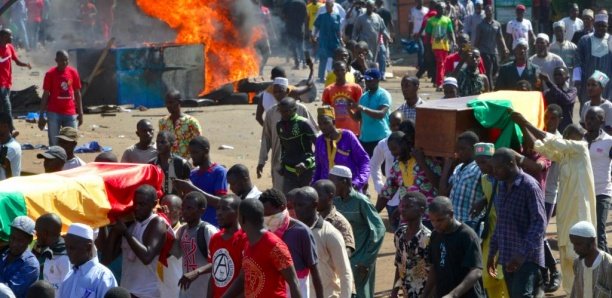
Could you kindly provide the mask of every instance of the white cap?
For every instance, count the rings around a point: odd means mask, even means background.
[[[483,5],[484,3],[484,1],[482,0],[475,0],[474,3],[476,5],[480,4]]]
[[[574,225],[570,228],[569,233],[571,235],[587,238],[596,238],[597,236],[596,231],[592,223],[591,223],[587,221],[580,221]]]
[[[289,86],[289,83],[287,78],[278,77],[274,79],[273,84],[273,85],[277,85],[287,87]]]
[[[330,175],[332,175],[345,178],[352,179],[352,174],[351,170],[347,167],[346,166],[334,165],[330,172]]]
[[[544,33],[539,33],[538,35],[537,33],[536,40],[538,39],[542,39],[548,43],[550,42],[550,39],[548,35]]]
[[[559,22],[554,22],[553,24],[553,28],[557,28],[558,27],[566,29],[565,28],[565,23],[562,21],[557,21]]]
[[[458,83],[456,78],[452,77],[446,77],[443,82],[443,86],[446,85],[450,85],[454,86],[458,88]]]
[[[75,223],[69,226],[67,234],[75,235],[76,236],[93,241],[94,240],[94,236],[93,229],[87,225],[80,223]]]
[[[516,40],[516,43],[514,47],[515,48],[519,45],[523,45],[527,47],[529,46],[527,39],[524,38],[520,38]]]
[[[599,13],[595,15],[594,20],[595,23],[602,22],[608,23],[608,15],[604,13]]]

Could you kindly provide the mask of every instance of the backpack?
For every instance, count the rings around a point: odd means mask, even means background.
[[[196,244],[200,252],[204,257],[208,259],[209,255],[208,246],[210,239],[206,232],[206,227],[207,223],[205,221],[201,221],[198,225],[196,235]],[[188,227],[186,225],[185,229],[182,229],[180,235],[178,235],[178,242],[181,239],[185,231]]]

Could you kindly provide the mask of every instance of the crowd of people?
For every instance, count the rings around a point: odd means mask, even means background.
[[[55,3],[50,0],[18,0],[16,1],[0,1],[0,6],[12,2],[13,2],[6,12],[0,18],[0,25],[11,30],[15,33],[15,44],[20,48],[30,51],[36,50],[42,46],[46,46],[48,42],[53,40],[54,37],[49,29],[52,25],[59,26],[66,26],[65,24],[59,24],[60,20],[54,20],[52,10]],[[78,12],[75,19],[69,21],[75,23],[68,26],[78,28],[77,32],[83,36],[85,40],[92,41],[98,36],[103,37],[106,41],[111,37],[112,24],[114,20],[114,10],[116,6],[116,0],[75,0]]]
[[[429,9],[419,0],[411,10],[410,27],[419,49],[416,76],[405,76],[399,81],[404,101],[395,109],[391,94],[383,88],[393,21],[380,1],[327,2],[289,0],[284,7],[295,69],[305,65],[313,71],[314,63],[303,50],[303,34],[310,36],[316,47],[305,51],[318,58],[318,78],[325,86],[315,116],[296,98],[310,88],[292,86],[282,66],[271,69],[271,86],[258,95],[256,121],[263,127],[256,176],[261,179],[267,162],[273,187],[260,191],[253,183],[249,169],[240,163],[227,167],[214,162],[210,143],[196,118],[183,112],[181,92],[170,90],[164,98],[168,114],[156,124],[144,118],[135,125],[138,142],[126,149],[120,159],[111,152],[100,153],[95,161],[152,164],[164,172],[160,199],[155,186],[143,185],[133,193],[133,218],[120,218],[105,228],[73,223],[62,237],[60,216],[51,212],[34,220],[21,215],[10,222],[11,238],[0,256],[0,294],[9,297],[360,297],[374,297],[377,258],[387,231],[393,232],[395,273],[390,297],[511,297],[534,297],[562,289],[572,297],[605,297],[612,294],[612,261],[606,237],[606,224],[612,198],[612,109],[608,74],[612,72],[612,40],[608,37],[608,11],[571,8],[569,17],[553,24],[554,37],[534,32],[523,5],[516,6],[516,17],[503,27],[493,19],[493,7],[482,2],[431,2]],[[485,137],[469,130],[457,135],[454,158],[429,156],[415,145],[417,107],[425,101],[419,96],[420,78],[427,73],[446,99],[479,94],[493,90],[541,91],[546,104],[543,131],[513,109],[502,112],[521,129],[522,143],[512,147],[497,147]],[[75,155],[83,113],[79,73],[69,65],[68,52],[56,52],[56,65],[45,74],[38,128],[47,128],[49,148],[37,155],[47,173],[73,169],[86,163]],[[0,144],[0,180],[21,175],[21,152],[8,97],[12,81],[11,61],[25,68],[12,45],[12,30],[0,29],[0,52],[9,57],[0,62]],[[559,258],[554,256],[545,230],[555,215]],[[581,104],[580,115],[573,116],[576,100]],[[379,213],[387,211],[388,229]]]

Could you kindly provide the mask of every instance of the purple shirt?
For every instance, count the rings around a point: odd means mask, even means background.
[[[222,166],[213,163],[207,170],[201,170],[197,168],[191,171],[189,178],[194,185],[205,192],[213,195],[220,196],[226,195],[228,187],[226,176],[227,170]],[[202,218],[205,221],[218,228],[218,224],[216,216],[216,209],[211,206],[207,206],[206,210]]]
[[[490,244],[489,256],[494,256],[499,250],[499,263],[505,266],[515,256],[525,256],[525,262],[532,262],[544,268],[544,258],[543,243],[547,220],[544,205],[544,193],[540,186],[539,182],[529,175],[520,171],[514,180],[510,189],[508,189],[505,182],[498,183],[498,193],[494,200],[497,216],[497,225]]]
[[[352,183],[356,189],[361,190],[368,181],[370,172],[369,157],[354,133],[348,130],[340,129],[341,134],[341,138],[336,144],[337,149],[334,160],[334,164],[348,167],[352,173]],[[313,182],[323,179],[328,179],[330,170],[329,165],[329,160],[327,150],[327,142],[324,135],[320,135],[316,140],[315,145],[315,169],[313,177]]]

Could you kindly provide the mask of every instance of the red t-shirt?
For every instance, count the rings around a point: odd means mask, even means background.
[[[12,61],[18,59],[16,52],[12,44],[7,44],[3,47],[0,47],[0,87],[5,88],[11,88],[12,84]]]
[[[349,113],[350,106],[348,101],[353,101],[354,103],[358,103],[362,95],[362,88],[357,84],[351,83],[347,83],[341,86],[334,84],[328,86],[323,90],[322,100],[324,104],[332,106],[334,109],[336,119],[335,120],[337,128],[346,129],[351,131],[358,136],[360,135],[360,123],[352,118]]]
[[[287,296],[286,287],[286,283],[280,272],[294,265],[287,245],[279,238],[271,232],[266,232],[258,242],[249,246],[245,251],[243,261],[244,283],[245,281],[244,292],[246,298],[254,298],[259,297],[263,298],[276,297],[282,298]]]
[[[76,115],[76,107],[74,94],[75,90],[81,90],[81,82],[77,70],[69,66],[68,66],[62,71],[59,70],[55,67],[51,68],[45,75],[43,86],[43,90],[50,93],[47,109],[50,112],[66,115]]]
[[[44,5],[44,0],[27,0],[26,2],[26,6],[28,10],[28,21],[37,23],[41,23],[42,21],[42,16]]]
[[[443,63],[443,66],[444,74],[447,74],[453,72],[453,71],[460,61],[461,59],[459,53],[454,53],[447,56]],[[482,74],[486,74],[486,71],[481,58],[478,65],[479,72]]]
[[[212,297],[217,298],[222,296],[229,288],[241,271],[244,251],[248,246],[248,239],[243,230],[239,230],[228,240],[223,240],[224,228],[220,231],[212,236],[209,243],[210,254],[209,263],[213,264],[212,271]]]

